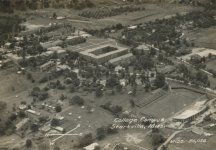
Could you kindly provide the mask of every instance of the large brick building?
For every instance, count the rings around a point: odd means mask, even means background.
[[[82,56],[87,60],[93,62],[99,63],[103,63],[107,62],[112,59],[115,58],[125,55],[129,53],[129,49],[125,47],[118,46],[118,45],[109,44],[106,44],[99,46],[85,50],[80,52],[81,56]]]

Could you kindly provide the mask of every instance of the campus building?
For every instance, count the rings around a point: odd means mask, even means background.
[[[92,62],[103,63],[107,62],[112,59],[128,54],[129,52],[128,48],[122,47],[117,45],[109,44],[106,44],[99,46],[89,49],[85,50],[80,52],[81,56],[82,56],[87,60]]]

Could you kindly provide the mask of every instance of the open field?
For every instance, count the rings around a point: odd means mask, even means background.
[[[157,118],[168,118],[184,108],[185,107],[191,104],[200,98],[202,95],[197,93],[186,90],[173,90],[167,94],[167,96],[160,98],[142,110],[139,110],[146,114],[151,115]]]
[[[211,27],[209,28],[199,29],[185,34],[185,37],[187,37],[192,41],[194,41],[196,47],[202,47],[216,49],[216,27]]]
[[[201,57],[208,57],[208,56],[211,52],[212,55],[216,55],[216,50],[214,49],[200,48],[193,48],[192,51],[192,53],[185,55],[181,57],[180,58],[186,61],[186,60],[190,60],[191,56],[195,55],[199,55]]]
[[[19,13],[22,16],[27,17],[28,23],[32,25],[47,25],[52,22],[55,22],[68,23],[73,25],[80,29],[84,28],[91,29],[98,29],[118,24],[118,23],[122,23],[124,25],[130,25],[148,22],[157,19],[167,18],[172,16],[176,14],[177,12],[181,14],[184,14],[191,11],[195,10],[199,10],[202,8],[196,7],[196,8],[189,6],[185,6],[170,4],[149,4],[145,3],[147,4],[142,4],[146,9],[147,10],[137,12],[127,13],[111,17],[109,17],[102,19],[90,19],[78,16],[78,14],[81,12],[77,10],[63,9],[60,11],[55,10],[57,9],[46,9],[34,11],[27,11],[25,14]],[[57,16],[65,16],[68,18],[66,19],[60,20],[56,20],[49,18],[53,16],[53,12],[57,12]],[[93,10],[96,8],[91,8],[93,9],[89,9],[89,10]]]
[[[211,60],[206,63],[206,68],[211,69],[215,71],[216,71],[216,66],[215,68],[216,64],[216,60]]]

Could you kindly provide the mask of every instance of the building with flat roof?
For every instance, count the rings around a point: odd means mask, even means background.
[[[20,121],[20,122],[16,124],[16,130],[17,130],[21,129],[24,125],[28,123],[29,119],[30,118],[24,118],[24,119]]]
[[[134,58],[134,57],[132,53],[128,53],[128,54],[123,55],[112,59],[108,61],[114,65],[118,65],[121,61],[123,63]]]
[[[57,40],[55,41],[49,41],[44,43],[40,43],[40,45],[44,48],[42,49],[47,49],[53,47],[58,46],[64,43],[63,42],[62,40]]]
[[[97,143],[93,143],[83,148],[83,150],[95,150],[96,147],[100,145]]]
[[[122,47],[117,45],[109,44],[106,44],[102,45],[92,48],[85,50],[80,52],[81,56],[82,56],[87,60],[94,62],[100,63],[104,63],[114,58],[124,55],[128,53],[128,48]]]
[[[198,116],[207,110],[207,106],[205,105],[206,101],[207,100],[202,100],[204,101],[199,101],[197,102],[193,105],[184,111],[172,118],[176,121],[183,122],[191,121],[193,120]]]

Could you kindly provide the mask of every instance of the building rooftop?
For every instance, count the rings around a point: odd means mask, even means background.
[[[98,143],[94,143],[90,144],[90,145],[83,148],[85,150],[94,150],[96,146],[100,146],[99,145]]]
[[[54,46],[47,49],[49,51],[54,51],[61,50],[63,48],[59,46]]]
[[[102,58],[115,53],[127,50],[127,48],[118,46],[118,45],[109,44],[106,44],[98,46],[94,48],[93,48],[80,52],[83,56],[84,55],[92,57],[96,59]],[[104,53],[100,55],[93,54],[92,52],[105,48],[107,47],[112,47],[117,49],[118,50],[111,51],[107,53]]]
[[[115,63],[122,60],[132,57],[133,57],[133,54],[132,53],[128,53],[128,54],[123,55],[119,57],[117,57],[108,61],[111,63]]]
[[[63,41],[61,40],[57,40],[55,41],[51,41],[43,43],[40,43],[43,48],[46,49],[50,48],[51,47],[57,46],[63,43]]]
[[[144,44],[141,45],[140,44],[137,48],[136,46],[136,49],[141,50],[147,51],[150,50],[148,46]]]
[[[16,125],[16,130],[20,130],[18,129],[22,128],[22,126],[24,126],[29,120],[29,118],[25,118],[22,120],[17,124]]]
[[[65,39],[68,40],[75,39],[81,37],[79,36],[69,36]]]

